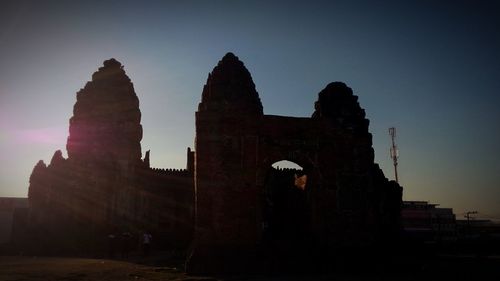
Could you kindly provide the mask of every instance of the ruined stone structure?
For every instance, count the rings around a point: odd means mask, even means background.
[[[374,160],[371,135],[368,131],[369,122],[351,89],[341,82],[330,83],[320,92],[311,118],[286,117],[263,114],[263,108],[250,74],[241,61],[232,53],[227,53],[208,76],[196,116],[196,142],[195,153],[188,149],[187,170],[177,171],[152,169],[149,164],[149,152],[141,159],[142,131],[138,98],[120,63],[111,58],[92,76],[92,80],[78,93],[73,116],[70,121],[70,134],[67,145],[68,159],[64,159],[58,150],[48,166],[41,161],[34,167],[29,190],[31,226],[42,236],[75,237],[73,243],[91,243],[97,233],[106,233],[111,228],[149,229],[171,244],[186,246],[194,236],[186,268],[192,272],[220,272],[229,270],[245,270],[244,266],[279,253],[329,252],[342,247],[366,246],[394,236],[398,229],[402,188],[394,182],[387,180]],[[288,160],[302,166],[302,171],[272,168],[273,162]],[[74,233],[69,233],[69,225],[74,226]]]
[[[295,240],[293,234],[278,237],[278,241],[271,242],[271,248],[279,247],[280,252],[286,249],[297,252],[300,248],[326,251],[340,247],[368,245],[397,231],[402,189],[394,182],[389,182],[375,163],[371,135],[368,131],[369,122],[350,88],[339,82],[332,83],[320,92],[311,118],[301,118],[265,115],[257,92],[249,72],[237,57],[229,52],[218,64],[209,76],[203,89],[202,100],[196,113],[196,175],[195,179],[196,197],[196,219],[194,251],[187,269],[194,272],[221,271],[247,264],[253,264],[252,260],[258,260],[258,246],[265,240],[265,226],[269,224],[270,213],[280,212],[267,207],[276,205],[266,199],[269,188],[270,165],[281,160],[289,160],[302,166],[307,177],[307,182],[300,205],[303,214],[290,223],[299,225],[304,237]],[[283,226],[291,232],[293,228]]]
[[[141,232],[146,231],[154,233],[156,247],[168,247],[173,245],[185,247],[190,243],[193,224],[193,153],[188,149],[188,166],[186,170],[165,170],[151,168],[149,164],[149,150],[142,161],[140,142],[142,138],[141,113],[139,109],[139,101],[132,84],[118,61],[112,59],[104,62],[104,66],[92,75],[92,81],[87,83],[84,88],[77,93],[77,100],[70,123],[67,145],[68,159],[63,159],[61,151],[56,151],[49,165],[41,161],[35,167],[30,179],[29,197],[30,207],[30,226],[34,234],[38,236],[34,251],[74,252],[106,250],[106,238],[109,233],[119,234],[127,230],[139,236]]]

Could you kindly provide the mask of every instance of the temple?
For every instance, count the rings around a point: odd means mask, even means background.
[[[118,235],[125,231],[138,234],[147,231],[155,234],[155,241],[158,247],[187,247],[191,240],[193,225],[193,177],[194,173],[193,160],[194,153],[187,149],[188,166],[184,170],[162,169],[151,168],[149,162],[149,150],[142,160],[140,142],[142,138],[141,113],[139,109],[139,101],[134,89],[133,85],[118,61],[111,59],[104,62],[104,66],[92,75],[92,81],[88,82],[77,94],[77,99],[69,125],[69,135],[66,146],[68,158],[64,160],[61,151],[56,151],[48,166],[42,161],[37,163],[30,178],[29,197],[30,204],[28,232],[37,236],[33,245],[28,245],[31,251],[43,253],[91,253],[107,248],[107,236],[111,233]]]
[[[375,162],[371,135],[368,130],[369,123],[351,88],[340,82],[330,83],[320,92],[311,117],[306,118],[266,115],[249,72],[235,54],[227,53],[208,76],[196,114],[196,138],[194,152],[187,148],[187,166],[185,170],[164,170],[150,167],[148,150],[142,160],[140,141],[142,137],[141,114],[137,95],[121,64],[113,59],[105,61],[84,88],[78,92],[67,143],[68,159],[63,158],[61,151],[56,151],[48,166],[42,160],[36,165],[30,178],[29,196],[30,208],[27,228],[42,241],[30,246],[37,251],[97,251],[104,246],[106,234],[115,231],[152,232],[159,248],[180,248],[189,251],[186,268],[190,272],[248,271],[247,266],[264,263],[267,257],[284,257],[299,253],[326,256],[340,248],[365,247],[391,239],[398,235],[402,189],[397,183],[388,180]],[[294,162],[303,169],[276,168],[272,165],[283,160]]]

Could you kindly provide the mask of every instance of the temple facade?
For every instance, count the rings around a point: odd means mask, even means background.
[[[117,236],[124,232],[134,233],[138,241],[140,233],[148,232],[153,234],[156,246],[161,248],[176,247],[187,247],[192,238],[194,210],[193,206],[194,184],[193,151],[187,150],[187,168],[182,170],[151,168],[149,162],[150,154],[148,150],[142,160],[140,142],[142,138],[141,113],[139,109],[139,102],[132,83],[125,73],[122,64],[113,59],[104,62],[104,66],[92,75],[92,81],[88,82],[77,94],[77,98],[69,126],[69,135],[66,146],[68,158],[63,158],[61,151],[56,151],[48,166],[42,160],[36,165],[30,178],[29,197],[30,208],[29,217],[29,233],[36,234],[38,242],[29,247],[36,252],[94,252],[107,248],[107,237],[111,234]]]
[[[196,116],[195,151],[187,150],[187,166],[185,170],[162,170],[149,167],[149,150],[142,159],[140,142],[142,138],[141,114],[137,95],[121,64],[113,59],[106,61],[78,93],[66,148],[69,156],[66,160],[58,150],[48,165],[41,161],[36,165],[30,178],[29,199],[30,203],[29,226],[41,239],[66,241],[48,249],[96,248],[103,244],[96,242],[107,233],[126,230],[135,232],[148,231],[166,248],[173,247],[189,248],[187,270],[191,272],[223,272],[230,264],[235,270],[246,269],[233,264],[250,265],[264,257],[277,254],[288,255],[288,249],[301,253],[322,251],[326,253],[342,247],[364,247],[398,235],[402,189],[397,183],[388,180],[374,160],[371,135],[368,130],[369,123],[351,88],[340,82],[329,83],[319,94],[310,118],[266,115],[250,74],[241,61],[233,53],[227,53],[208,76]],[[301,166],[302,170],[272,168],[273,163],[288,160]]]
[[[372,136],[368,130],[369,122],[351,89],[341,82],[329,83],[319,94],[311,118],[265,115],[250,74],[241,61],[233,53],[227,53],[209,75],[202,94],[202,100],[196,113],[195,181],[196,201],[195,243],[188,270],[195,272],[219,272],[229,268],[237,270],[239,266],[252,265],[263,257],[280,255],[279,259],[293,256],[301,259],[313,255],[326,256],[337,249],[347,247],[365,247],[391,237],[397,236],[401,203],[402,189],[396,182],[387,180],[378,165],[374,163],[374,151],[372,147]],[[289,174],[287,184],[286,175],[272,168],[272,164],[284,160],[294,162],[303,168],[301,174]],[[305,179],[300,186],[296,185],[297,176]]]

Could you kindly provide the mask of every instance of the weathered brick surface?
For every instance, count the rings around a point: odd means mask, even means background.
[[[28,227],[32,236],[24,245],[30,246],[27,251],[46,253],[70,252],[74,253],[104,251],[108,248],[107,235],[112,233],[118,236],[127,231],[135,235],[134,246],[138,244],[140,234],[145,231],[152,232],[156,248],[186,247],[191,240],[193,225],[193,153],[188,151],[188,170],[168,170],[154,169],[149,166],[149,151],[142,161],[140,141],[142,137],[141,115],[138,98],[131,82],[119,61],[112,59],[104,62],[104,66],[92,75],[92,81],[88,82],[83,89],[78,92],[73,115],[70,120],[69,135],[67,143],[68,158],[64,159],[60,150],[56,152],[48,166],[41,161],[36,165],[30,178],[29,196],[30,206]],[[30,245],[29,241],[38,241]]]
[[[374,162],[371,134],[367,131],[369,122],[351,89],[341,82],[332,83],[320,92],[311,118],[300,118],[264,115],[252,78],[240,60],[230,52],[221,60],[208,77],[196,117],[196,209],[195,248],[187,269],[196,272],[217,272],[241,268],[243,260],[257,260],[256,252],[264,239],[262,224],[267,222],[265,196],[270,168],[273,163],[282,160],[289,160],[302,166],[308,178],[304,196],[303,215],[290,210],[290,215],[301,221],[304,236],[301,242],[292,239],[295,235],[282,236],[271,247],[282,244],[299,249],[301,245],[326,251],[340,247],[365,246],[397,232],[401,190],[397,184],[388,181]],[[303,204],[291,197],[289,204]]]
[[[402,188],[394,182],[387,180],[374,160],[371,135],[368,130],[369,122],[351,89],[341,82],[330,83],[319,94],[311,118],[304,118],[264,115],[261,102],[250,74],[241,61],[232,53],[224,56],[208,77],[196,115],[196,151],[187,151],[187,170],[162,170],[149,167],[149,152],[141,159],[142,131],[138,98],[120,63],[115,60],[107,60],[82,90],[78,92],[67,145],[68,159],[58,150],[48,166],[41,161],[36,165],[30,178],[29,198],[30,202],[29,226],[32,230],[32,241],[38,241],[40,251],[55,250],[96,249],[105,247],[105,235],[110,232],[128,230],[139,232],[148,230],[164,243],[163,247],[186,246],[195,234],[186,268],[192,272],[244,271],[271,257],[289,258],[309,252],[300,259],[329,255],[340,248],[372,245],[392,238],[398,230]],[[282,160],[288,160],[303,166],[303,171],[272,169],[271,164]],[[305,187],[294,189],[295,179],[305,175]]]

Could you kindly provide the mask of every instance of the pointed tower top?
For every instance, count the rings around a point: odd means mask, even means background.
[[[130,81],[123,68],[123,66],[120,62],[113,58],[110,59],[106,60],[105,60],[102,67],[99,67],[98,71],[96,71],[92,76],[92,80],[94,81],[99,80],[103,80],[105,79],[109,81],[110,77],[114,80]]]
[[[229,52],[219,61],[217,65],[210,74],[204,87],[202,97],[202,101],[199,106],[199,111],[227,112],[233,114],[237,112],[241,114],[262,115],[263,113],[262,105],[251,76],[249,72],[242,62],[233,53]]]
[[[229,61],[233,60],[234,62],[234,60],[239,61],[239,58],[231,52],[227,52],[229,53],[226,53],[222,59],[222,61]]]
[[[77,93],[77,99],[70,122],[70,133],[67,143],[68,159],[87,161],[106,161],[110,162],[117,161],[125,166],[133,162],[139,163],[141,156],[140,140],[142,139],[141,113],[139,109],[139,101],[130,78],[126,74],[121,63],[114,58],[105,61],[92,76],[92,81],[87,82],[84,88]]]
[[[60,150],[56,150],[50,162],[50,166],[58,165],[60,163],[64,162],[65,159],[64,158],[62,155],[62,151]]]
[[[368,121],[365,117],[365,111],[360,106],[358,100],[358,96],[354,95],[352,89],[342,82],[331,82],[318,94],[318,99],[315,104],[315,111],[312,116],[312,118],[326,118],[342,127],[351,129],[361,133],[368,133]]]

